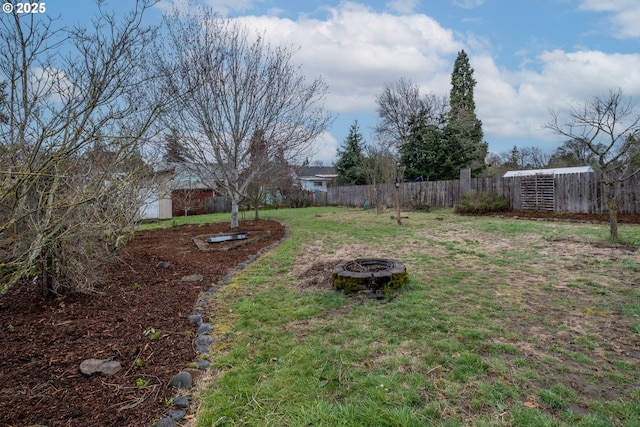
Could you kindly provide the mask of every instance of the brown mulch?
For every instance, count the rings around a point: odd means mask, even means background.
[[[591,214],[569,213],[540,212],[530,211],[510,211],[491,214],[496,216],[515,217],[525,219],[555,220],[560,221],[590,222],[591,223],[609,223],[609,214]],[[640,215],[636,214],[619,214],[617,219],[619,224],[640,224]]]
[[[188,322],[200,294],[221,280],[227,272],[264,248],[281,240],[285,235],[285,227],[277,222],[267,220],[241,221],[239,230],[263,236],[243,246],[223,251],[199,251],[193,241],[194,237],[230,232],[228,223],[217,223],[203,226],[193,225],[139,232],[123,249],[120,255],[121,261],[106,271],[109,280],[104,285],[95,285],[95,293],[70,295],[56,298],[43,298],[38,287],[30,283],[17,285],[0,298],[0,426],[28,426],[36,424],[50,426],[146,426],[158,419],[171,407],[171,399],[177,392],[167,385],[173,376],[190,365],[197,358],[193,343],[196,327]],[[112,359],[122,363],[122,371],[111,377],[82,375],[79,371],[80,362],[88,358]],[[182,282],[181,277],[195,274],[205,276],[202,282]],[[160,338],[152,339],[149,328],[159,332]],[[169,262],[169,268],[157,268],[160,261]]]

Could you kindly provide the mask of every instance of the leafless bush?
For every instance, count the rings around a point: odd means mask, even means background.
[[[9,14],[0,21],[0,41],[3,53],[0,57],[0,81],[12,83],[0,88],[0,288],[3,292],[20,279],[29,278],[42,282],[45,292],[59,293],[64,290],[88,290],[99,279],[105,263],[112,258],[122,238],[133,230],[141,201],[141,178],[147,174],[141,154],[142,146],[150,136],[153,124],[164,101],[155,97],[149,87],[152,82],[142,59],[155,33],[141,24],[143,12],[152,4],[148,0],[137,0],[134,11],[118,18],[101,9],[91,28],[56,29],[56,22],[45,17]],[[63,45],[67,54],[61,55],[58,49]]]

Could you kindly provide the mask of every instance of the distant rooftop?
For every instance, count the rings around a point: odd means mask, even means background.
[[[302,177],[315,177],[332,178],[338,176],[336,169],[334,167],[314,166],[307,166],[305,167],[301,167],[299,171],[298,175]]]
[[[543,169],[519,170],[508,171],[502,176],[505,177],[527,176],[538,175],[551,175],[566,174],[583,173],[587,173],[594,172],[594,169],[590,166],[582,166],[578,167],[553,168]]]

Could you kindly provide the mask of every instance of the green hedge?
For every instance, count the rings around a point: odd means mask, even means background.
[[[463,196],[455,208],[455,212],[461,214],[482,214],[496,212],[501,212],[510,210],[509,202],[505,197],[494,192],[470,192]]]

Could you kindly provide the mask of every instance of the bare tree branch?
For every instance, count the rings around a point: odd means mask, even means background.
[[[0,81],[7,81],[6,93],[0,106],[3,118],[0,122],[0,271],[4,289],[24,277],[38,277],[48,291],[64,288],[78,289],[92,285],[100,264],[110,259],[121,236],[133,230],[139,207],[141,178],[146,172],[141,152],[144,144],[151,137],[155,121],[162,110],[162,102],[149,94],[150,77],[143,61],[156,32],[142,24],[143,13],[154,3],[149,0],[136,0],[134,10],[120,18],[101,9],[90,27],[56,28],[56,21],[39,16],[13,14],[0,22]]]
[[[167,32],[167,45],[159,50],[172,53],[158,58],[158,63],[166,78],[166,89],[180,101],[171,120],[173,126],[179,127],[203,178],[213,181],[232,199],[231,227],[238,227],[238,205],[247,195],[249,185],[279,163],[274,161],[277,157],[288,163],[300,162],[314,152],[314,140],[325,131],[331,122],[331,117],[322,110],[322,103],[327,87],[320,78],[307,83],[299,68],[292,64],[293,52],[287,48],[270,46],[261,35],[253,35],[234,22],[220,18],[210,8],[195,14],[184,14],[177,11],[165,17]],[[256,157],[253,142],[256,138],[262,141],[260,158]]]
[[[390,84],[386,84],[381,94],[377,95],[376,102],[378,106],[377,111],[380,121],[376,129],[379,138],[388,142],[398,149],[407,141],[410,131],[410,123],[412,119],[421,116],[427,124],[440,125],[448,110],[449,104],[447,97],[433,94],[421,95],[419,86],[408,79],[402,78]]]
[[[597,167],[602,174],[610,215],[610,233],[612,239],[618,240],[617,225],[616,184],[625,181],[640,172],[640,114],[631,98],[624,97],[622,90],[609,90],[608,96],[595,96],[591,101],[569,108],[565,115],[552,110],[552,119],[545,127],[573,141],[575,145],[583,147],[594,155],[597,159]]]

